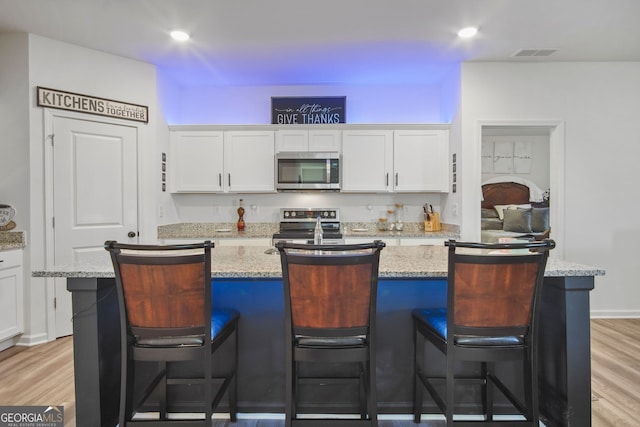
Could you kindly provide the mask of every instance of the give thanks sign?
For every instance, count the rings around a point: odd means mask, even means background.
[[[346,97],[271,97],[272,124],[329,124],[346,123]]]

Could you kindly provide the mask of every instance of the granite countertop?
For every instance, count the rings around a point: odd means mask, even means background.
[[[244,231],[238,231],[235,223],[177,223],[159,226],[157,238],[162,240],[171,239],[223,239],[246,238],[272,238],[273,234],[278,232],[279,224],[275,223],[247,223]],[[376,223],[366,222],[343,222],[343,237],[348,238],[366,238],[371,237],[383,239],[388,238],[459,238],[459,227],[454,225],[442,224],[443,230],[434,232],[424,232],[423,223],[405,223],[402,231],[378,231]]]
[[[379,272],[380,278],[444,278],[447,274],[447,248],[443,246],[388,246],[381,251]],[[254,246],[231,246],[227,247],[216,247],[212,252],[212,278],[281,278],[281,265],[278,253],[264,253],[274,248]],[[96,254],[94,259],[89,259],[75,265],[61,266],[32,272],[34,277],[108,278],[115,277],[107,251]],[[545,275],[553,277],[570,276],[602,276],[606,272],[602,269],[549,258]]]
[[[0,231],[0,251],[4,251],[18,249],[23,249],[26,244],[26,239],[24,231]]]

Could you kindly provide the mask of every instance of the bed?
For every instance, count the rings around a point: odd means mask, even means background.
[[[548,203],[544,201],[538,201],[530,196],[530,186],[514,182],[496,182],[482,184],[481,225],[481,242],[494,243],[505,237],[530,240],[540,239],[548,237],[550,232]]]

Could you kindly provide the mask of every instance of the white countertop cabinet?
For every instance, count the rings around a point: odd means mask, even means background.
[[[23,250],[10,250],[8,251],[0,251],[0,351],[14,344],[10,339],[20,334],[24,331],[23,307]]]

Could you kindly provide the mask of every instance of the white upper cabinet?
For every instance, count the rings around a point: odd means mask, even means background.
[[[393,148],[394,170],[393,184],[395,192],[447,192],[449,184],[448,131],[435,129],[437,130],[395,130],[393,138],[394,150]]]
[[[341,192],[387,192],[392,191],[393,155],[393,130],[345,130],[342,135],[342,175]]]
[[[170,149],[168,163],[169,168],[167,172],[169,176],[171,192],[177,193],[186,192],[224,192],[223,167],[224,135],[223,131],[172,131],[170,139]]]
[[[224,131],[224,163],[225,173],[224,178],[227,191],[235,193],[249,192],[253,193],[262,192],[275,192],[275,144],[273,131],[251,131]]]
[[[299,151],[304,152],[308,151],[329,152],[340,152],[341,148],[341,140],[342,132],[339,130],[326,129],[328,130],[315,129],[311,130],[299,129],[281,129],[276,132],[276,152],[286,152]]]
[[[284,129],[227,129],[219,127],[209,130],[201,128],[192,130],[185,126],[171,131],[169,166],[168,174],[171,192],[178,193],[265,193],[275,192],[275,153],[288,151],[335,152],[341,153],[341,191],[346,193],[435,192],[447,192],[449,188],[449,131],[444,128],[411,126],[406,129],[390,128],[352,129],[297,129],[293,127]]]
[[[275,192],[274,131],[216,131],[183,130],[171,132],[169,166],[168,171],[172,193],[214,193],[219,192],[244,193]]]

